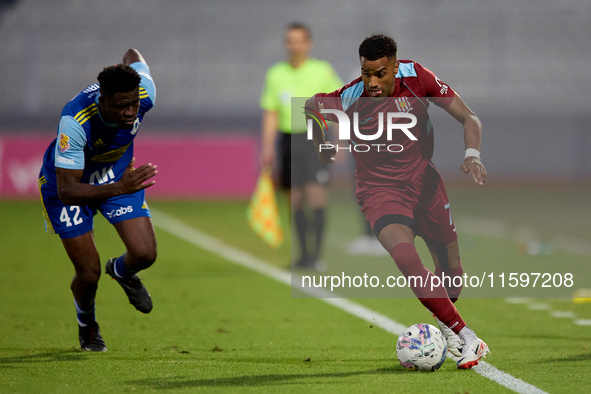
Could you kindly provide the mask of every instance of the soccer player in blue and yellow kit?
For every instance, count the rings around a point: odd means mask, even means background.
[[[135,273],[154,264],[157,253],[156,240],[149,210],[144,198],[145,190],[156,182],[150,179],[157,174],[156,165],[146,164],[134,169],[133,141],[145,114],[155,104],[156,90],[148,66],[139,51],[130,48],[124,55],[122,63],[104,68],[97,78],[100,83],[91,85],[73,98],[63,109],[58,128],[58,135],[45,152],[39,180],[39,187],[44,210],[47,232],[59,234],[66,251],[76,270],[71,286],[74,297],[79,328],[79,339],[82,350],[107,351],[95,318],[95,296],[101,271],[99,255],[94,241],[93,218],[98,210],[115,227],[127,250],[121,257],[110,259],[106,264],[106,272],[122,286],[132,305],[141,312],[148,313],[152,308],[151,297]]]

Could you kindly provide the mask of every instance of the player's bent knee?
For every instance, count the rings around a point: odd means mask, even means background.
[[[143,269],[145,269],[153,265],[157,258],[157,248],[152,248],[154,249],[150,249],[139,251],[134,252],[131,257],[135,260],[136,264]]]
[[[89,284],[97,284],[100,278],[101,274],[100,267],[94,267],[90,268],[84,268],[76,270],[76,280]]]

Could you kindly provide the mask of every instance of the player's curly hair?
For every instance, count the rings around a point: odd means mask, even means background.
[[[116,93],[124,93],[132,91],[139,86],[141,79],[138,73],[131,67],[121,64],[106,67],[100,72],[97,78],[102,92],[108,95],[112,95]]]
[[[359,56],[371,61],[377,60],[383,57],[387,57],[389,59],[397,55],[397,45],[393,38],[382,34],[378,34],[366,37],[359,47]]]

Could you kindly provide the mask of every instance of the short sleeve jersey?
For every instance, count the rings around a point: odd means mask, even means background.
[[[281,62],[276,64],[269,69],[266,75],[265,83],[260,100],[261,109],[278,113],[278,129],[284,133],[301,133],[306,132],[305,117],[302,113],[301,119],[294,120],[294,127],[292,131],[291,106],[291,97],[309,97],[319,92],[326,93],[339,88],[343,83],[330,64],[326,61],[310,58],[296,69],[288,62]]]
[[[138,62],[130,65],[141,77],[139,92],[140,102],[137,118],[132,128],[123,129],[114,124],[107,123],[103,120],[99,111],[100,84],[92,84],[73,98],[63,109],[58,127],[57,138],[53,141],[45,152],[42,171],[49,186],[56,186],[55,167],[83,170],[81,182],[96,185],[115,182],[119,180],[133,156],[133,141],[146,112],[153,107],[156,97],[156,90],[148,66],[144,63]]]
[[[396,77],[394,91],[387,100],[372,100],[368,94],[360,77],[334,92],[315,95],[314,104],[315,108],[337,109],[346,113],[351,121],[351,127],[353,128],[354,113],[358,113],[359,132],[364,135],[374,135],[380,126],[378,113],[399,112],[411,113],[417,117],[417,124],[408,130],[417,138],[412,140],[398,129],[392,133],[392,138],[388,139],[385,131],[379,139],[372,141],[360,139],[355,133],[351,133],[350,145],[354,147],[360,144],[383,144],[379,150],[375,145],[367,152],[365,147],[352,150],[356,163],[356,176],[358,186],[389,186],[400,187],[412,182],[432,159],[434,145],[433,128],[427,111],[430,101],[443,108],[449,107],[455,94],[449,85],[445,84],[429,70],[414,61],[400,60],[399,69]],[[395,149],[388,151],[387,146],[392,144],[402,145],[403,150]],[[382,129],[386,130],[386,116],[383,116]],[[337,121],[336,117],[330,113],[328,120]],[[409,123],[406,118],[396,122]]]

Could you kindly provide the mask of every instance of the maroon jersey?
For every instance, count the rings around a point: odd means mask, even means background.
[[[350,120],[351,128],[350,147],[356,162],[356,175],[358,187],[369,186],[391,186],[400,187],[410,183],[420,175],[432,158],[434,145],[433,128],[427,111],[430,101],[443,108],[447,108],[453,100],[454,91],[440,80],[429,70],[414,61],[400,60],[399,70],[396,76],[394,92],[387,98],[370,98],[360,77],[336,91],[326,94],[316,94],[314,102],[315,110],[334,109],[345,112]],[[413,140],[400,129],[393,129],[390,139],[387,134],[387,113],[399,113],[401,112],[413,114],[417,119],[417,124],[408,130],[417,140]],[[375,135],[380,126],[379,120],[382,119],[383,134],[375,140],[366,140],[368,136]],[[398,124],[409,124],[410,118],[393,118],[390,122]],[[337,122],[337,116],[328,113],[327,119]],[[362,139],[354,132],[354,127],[358,127],[359,133],[366,137]],[[354,113],[358,114],[356,123]]]

